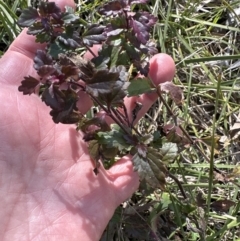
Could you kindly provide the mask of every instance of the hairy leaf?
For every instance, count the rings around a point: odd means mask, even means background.
[[[40,83],[39,80],[35,79],[34,77],[28,76],[29,77],[24,77],[24,79],[25,80],[21,81],[21,85],[17,89],[25,95],[29,94],[29,95],[35,92],[36,88],[39,84]]]
[[[98,162],[100,158],[99,147],[100,146],[97,140],[92,140],[88,142],[90,144],[88,144],[89,146],[88,147],[89,153],[92,159],[96,162]]]
[[[18,20],[18,24],[22,27],[28,27],[32,25],[38,18],[39,20],[39,15],[37,9],[36,9],[32,7],[28,7],[28,8],[23,10]]]

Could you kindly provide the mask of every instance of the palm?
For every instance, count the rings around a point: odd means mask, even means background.
[[[44,237],[47,235],[61,235],[61,239],[73,236],[78,241],[82,234],[77,232],[80,227],[91,223],[94,227],[99,235],[111,216],[112,212],[119,202],[119,198],[109,175],[106,174],[104,170],[96,177],[92,170],[93,167],[88,154],[86,146],[82,142],[80,134],[77,134],[74,127],[69,127],[65,125],[55,125],[52,121],[49,115],[49,110],[36,96],[26,97],[16,91],[16,86],[2,86],[1,91],[1,98],[6,101],[0,103],[0,108],[4,114],[0,115],[1,131],[0,141],[4,156],[1,156],[1,192],[0,196],[4,197],[7,192],[5,212],[10,219],[6,219],[3,227],[13,231],[15,234],[20,233],[28,226],[31,231],[31,235],[27,234],[22,240],[32,240],[35,236]],[[14,235],[10,232],[6,235]],[[106,204],[108,205],[108,209],[105,209]],[[15,217],[12,221],[10,217]],[[2,188],[4,184],[6,188]]]
[[[18,92],[17,87],[24,76],[35,74],[32,68],[32,58],[36,48],[32,38],[30,38],[23,33],[15,42],[7,53],[0,61],[0,111],[0,168],[1,172],[0,181],[0,195],[1,199],[0,206],[0,232],[1,240],[82,240],[98,240],[117,206],[134,192],[138,186],[138,175],[133,172],[131,162],[127,157],[118,162],[109,172],[101,167],[99,175],[95,176],[92,163],[88,153],[86,145],[82,140],[81,133],[76,132],[75,127],[61,124],[55,125],[49,115],[49,110],[37,96],[24,96]],[[155,81],[161,76],[161,80],[170,80],[174,73],[174,64],[170,58],[165,55],[158,58],[168,66],[159,71],[155,65],[156,74]],[[145,104],[143,112],[148,109],[155,97],[147,98],[146,96],[141,99]],[[130,108],[134,101],[129,100],[126,104]]]

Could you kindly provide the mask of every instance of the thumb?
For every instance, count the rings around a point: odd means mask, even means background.
[[[126,156],[121,159],[107,171],[107,173],[112,180],[113,185],[115,189],[115,193],[117,205],[118,205],[125,201],[132,196],[133,193],[138,189],[139,185],[139,178],[138,173],[133,170],[133,164],[132,166],[131,156],[129,155],[130,156]]]

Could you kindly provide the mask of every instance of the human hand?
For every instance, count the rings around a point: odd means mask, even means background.
[[[1,199],[0,206],[0,235],[2,241],[32,240],[90,241],[99,240],[103,231],[118,205],[131,196],[138,187],[139,181],[138,175],[133,170],[130,156],[122,158],[108,171],[101,167],[97,176],[93,173],[93,165],[89,156],[86,144],[82,139],[82,134],[76,131],[74,125],[54,124],[49,114],[49,108],[35,95],[28,96],[24,95],[17,90],[23,77],[29,75],[37,77],[32,62],[36,50],[43,47],[35,42],[34,38],[23,31],[13,43],[7,52],[0,60],[0,111],[0,168],[1,172],[0,183],[0,195]],[[175,68],[173,60],[168,55],[158,54],[152,58],[149,75],[155,84],[170,80],[174,77]],[[134,107],[136,101],[143,103],[141,115],[145,113],[156,99],[156,95],[144,95],[140,97],[126,99],[126,105],[129,111]],[[57,0],[57,4],[62,7],[73,4],[73,0]],[[84,114],[90,107],[91,103],[87,99],[83,100],[84,105],[81,110]]]

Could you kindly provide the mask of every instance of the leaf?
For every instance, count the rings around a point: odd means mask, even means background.
[[[40,35],[44,34],[48,36],[45,37],[44,38],[50,37],[48,33],[46,33],[44,28],[41,22],[37,22],[33,23],[29,28],[28,27],[27,34],[31,35],[35,35],[33,36],[40,34]],[[43,37],[39,37],[38,39],[42,39]]]
[[[227,177],[229,179],[239,178],[240,176],[240,166],[238,166],[234,167],[234,169],[232,171],[232,173],[228,174]]]
[[[163,126],[163,131],[166,135],[167,140],[170,142],[176,143],[181,145],[185,145],[190,144],[190,142],[184,135],[182,131],[179,126],[174,125],[176,124],[170,123]]]
[[[87,83],[86,89],[87,93],[88,93],[97,98],[102,103],[108,106],[108,107],[113,106],[119,106],[123,104],[123,98],[126,96],[129,83],[125,81],[128,77],[128,74],[124,66],[119,66],[109,70],[105,69],[95,70],[92,77],[84,81]]]
[[[89,153],[92,159],[97,162],[100,158],[99,151],[99,144],[97,140],[92,140],[87,143],[89,143],[88,146]]]
[[[102,70],[103,69],[99,70],[98,70],[94,72],[92,76],[86,83],[87,84],[96,84],[103,83],[116,82],[119,78],[119,73],[117,72],[110,72],[110,71],[106,69]]]
[[[91,140],[90,142],[89,140],[89,145],[88,147],[89,153],[94,162],[95,167],[93,171],[94,171],[95,175],[99,174],[98,173],[98,168],[100,167],[99,158],[100,160],[99,146],[98,142],[95,140]]]
[[[130,22],[136,37],[137,37],[137,38],[142,44],[146,44],[149,39],[149,35],[148,31],[145,31],[145,26],[141,23],[135,20],[131,20],[131,22]]]
[[[121,151],[125,149],[129,150],[131,147],[131,143],[128,142],[125,137],[126,134],[120,128],[120,127],[115,124],[112,124],[111,126],[112,130],[108,132],[101,132],[101,131],[97,133],[97,139],[99,142],[99,144],[101,144],[105,145],[110,148],[115,147],[116,147]]]
[[[53,74],[57,72],[54,66],[52,65],[44,65],[40,67],[37,72],[38,74],[41,78],[41,83],[45,83],[45,78],[46,78]]]
[[[48,51],[48,53],[51,57],[52,56],[53,59],[57,59],[58,55],[61,54],[65,53],[66,50],[63,49],[57,41],[54,41],[56,42],[50,44]]]
[[[104,44],[102,47],[101,51],[99,51],[99,55],[96,57],[92,59],[92,61],[97,69],[106,69],[108,66],[110,69],[112,68],[116,66],[117,66],[118,59],[119,53],[121,50],[122,49],[118,47],[120,46],[111,46]]]
[[[178,149],[176,144],[174,143],[169,142],[164,144],[163,144],[162,148],[160,150],[161,156],[162,154],[162,158],[161,160],[166,163],[172,162],[174,160],[178,153]]]
[[[75,13],[75,11],[72,7],[66,6],[65,8],[66,10],[64,14],[63,14],[61,19],[63,20],[65,24],[69,24],[75,22],[79,20],[79,15],[78,17]]]
[[[151,14],[147,12],[139,12],[134,15],[135,16],[130,16],[129,19],[130,20],[129,23],[133,30],[134,34],[133,34],[138,40],[138,41],[144,45],[148,42],[150,35],[150,31],[151,27],[153,27],[157,20],[158,19]]]
[[[57,42],[58,40],[59,44],[64,45],[65,49],[66,47],[69,48],[75,49],[79,47],[80,47],[80,45],[75,39],[71,38],[70,39],[67,35],[63,34],[57,38]]]
[[[169,94],[171,98],[177,105],[181,105],[183,101],[183,93],[181,88],[175,85],[171,82],[164,82],[159,85],[161,91],[162,91]]]
[[[61,9],[57,6],[55,2],[48,2],[40,1],[38,8],[39,13],[41,17],[48,17],[48,16],[53,14],[58,15],[56,14],[61,14]],[[55,18],[56,20],[56,17]]]
[[[109,148],[104,146],[102,146],[101,150],[101,154],[104,159],[108,160],[112,160],[116,157],[119,150],[117,149],[119,148],[113,147]]]
[[[39,15],[37,9],[36,9],[32,7],[28,7],[28,8],[23,10],[18,20],[18,24],[22,27],[28,27],[32,25],[38,18],[39,20]]]
[[[93,24],[87,27],[89,28],[82,34],[83,42],[86,45],[90,47],[91,47],[95,44],[101,44],[104,40],[105,42],[106,37],[103,32],[105,28],[106,27],[101,25],[95,24]]]
[[[71,89],[64,90],[60,90],[58,86],[53,84],[48,88],[46,88],[42,94],[42,99],[46,104],[46,105],[51,107],[52,109],[53,110],[49,113],[53,117],[53,121],[56,123],[71,124],[78,122],[81,116],[77,109],[76,104],[78,100],[78,95]]]
[[[35,79],[34,77],[28,76],[29,77],[24,77],[24,79],[25,80],[21,81],[21,85],[17,89],[25,95],[29,94],[29,95],[35,92],[36,88],[39,84],[40,83],[39,80]]]
[[[42,33],[37,33],[36,40],[34,40],[38,43],[45,43],[49,41],[50,41],[51,37],[50,35],[44,32]]]
[[[134,168],[134,171],[137,171],[140,179],[141,181],[145,180],[150,186],[154,188],[158,188],[160,187],[159,183],[152,170],[152,169],[147,161],[137,153],[133,156],[132,160]]]
[[[166,181],[165,178],[166,177],[164,173],[164,171],[163,173],[159,167],[159,164],[162,162],[154,162],[153,159],[152,159],[148,157],[148,162],[152,171],[158,182],[158,186],[161,190],[165,190]],[[161,169],[163,166],[162,164],[162,166]],[[154,187],[153,185],[152,187]]]
[[[236,203],[230,200],[224,199],[226,200],[219,200],[212,202],[210,206],[212,206],[210,207],[216,211],[221,212],[228,212],[230,208],[236,204]]]
[[[114,16],[120,13],[124,10],[127,10],[124,8],[128,7],[127,11],[128,10],[130,10],[130,9],[125,2],[126,1],[119,1],[115,0],[117,1],[112,1],[105,4],[99,9],[99,13],[102,15],[110,16],[112,15]]]
[[[52,58],[49,54],[42,50],[37,50],[36,54],[34,58],[34,68],[37,70],[41,69],[39,68],[45,65],[52,65],[53,61],[52,62]]]
[[[84,133],[87,132],[87,129],[92,126],[97,126],[99,131],[109,131],[111,130],[109,125],[108,125],[104,116],[104,115],[100,117],[95,117],[91,119],[84,121],[84,123],[82,123],[80,128]]]
[[[152,92],[154,89],[152,87],[150,80],[146,78],[139,78],[131,81],[129,86],[127,90],[128,91],[128,95],[129,97],[133,96],[137,96],[142,94],[145,93]]]

